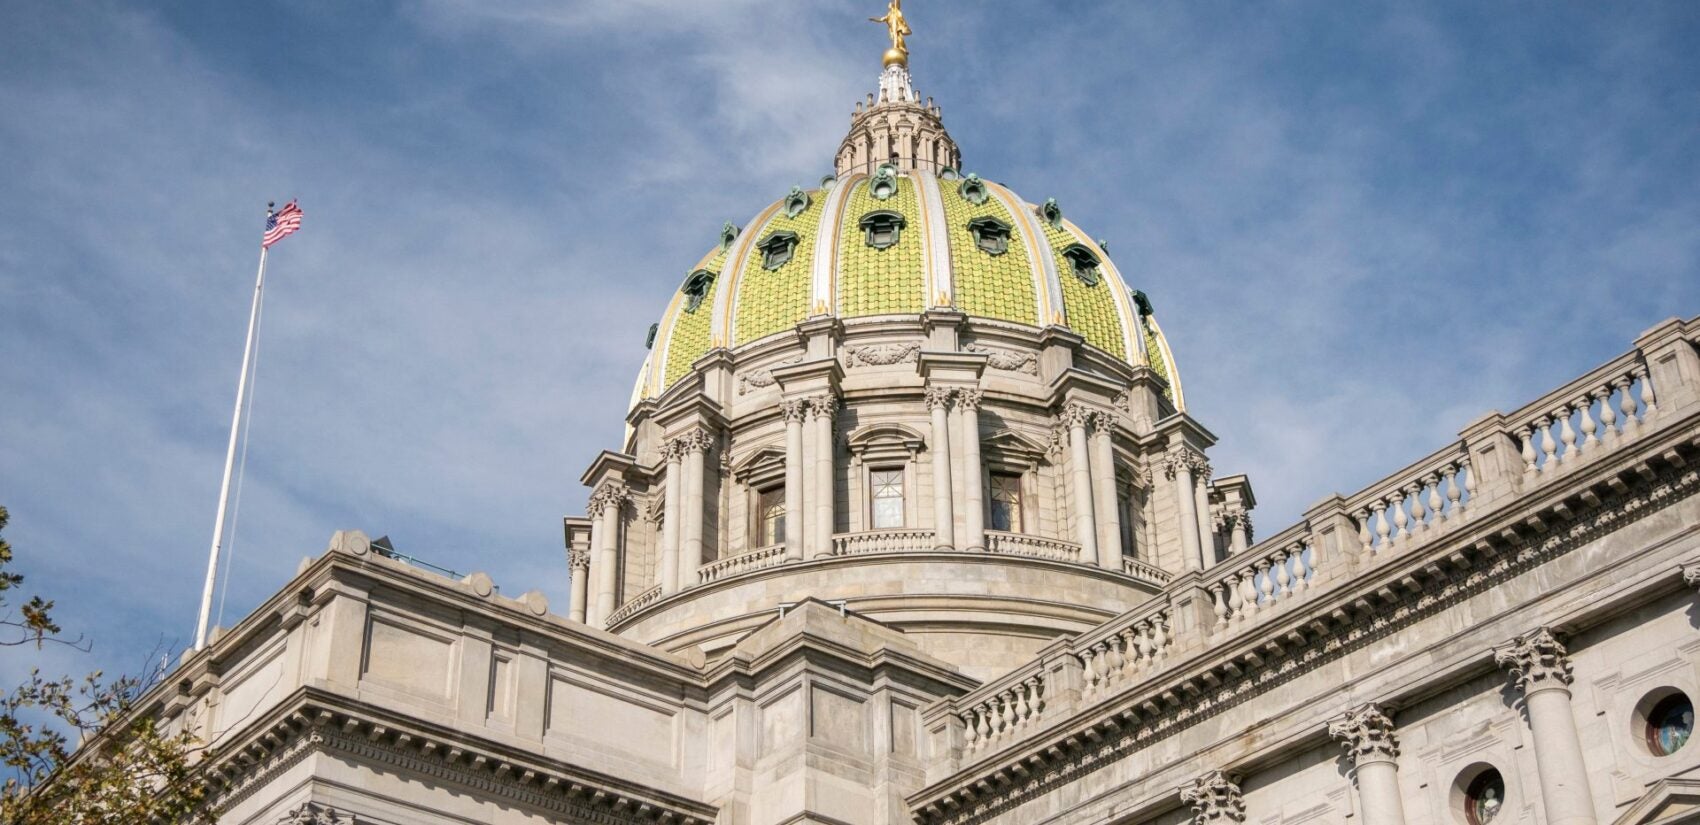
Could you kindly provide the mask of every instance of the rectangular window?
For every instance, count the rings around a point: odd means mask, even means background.
[[[993,473],[990,476],[990,488],[988,498],[990,505],[990,527],[996,530],[1018,532],[1022,529],[1022,506],[1021,477],[1015,474]]]
[[[759,546],[765,547],[785,542],[786,520],[786,509],[785,490],[782,485],[758,491],[757,502],[757,515],[759,539]]]
[[[904,526],[904,472],[902,468],[871,471],[870,476],[873,527],[877,529],[890,528],[900,528]]]

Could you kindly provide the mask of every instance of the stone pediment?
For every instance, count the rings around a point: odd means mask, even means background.
[[[911,427],[889,422],[868,424],[852,432],[846,440],[849,451],[859,460],[877,460],[883,458],[913,458],[926,443],[925,437]]]
[[[1700,822],[1700,779],[1667,778],[1652,784],[1641,799],[1627,809],[1615,820],[1613,825],[1671,825]]]

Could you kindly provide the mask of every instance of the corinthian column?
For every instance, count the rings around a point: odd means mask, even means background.
[[[1327,733],[1342,745],[1355,773],[1363,816],[1363,825],[1404,825],[1402,803],[1398,785],[1396,759],[1399,753],[1393,722],[1378,706],[1371,704],[1355,709],[1329,723]]]
[[[1571,664],[1566,650],[1549,629],[1543,626],[1494,651],[1495,662],[1510,673],[1514,686],[1521,691],[1532,735],[1547,825],[1595,825],[1595,810],[1570,701]]]
[[[682,591],[698,584],[699,572],[703,558],[704,472],[705,455],[712,445],[712,437],[706,432],[699,430],[681,437],[685,480],[682,510],[682,548],[679,573],[679,586]]]
[[[838,400],[829,393],[809,398],[809,414],[814,432],[814,449],[813,486],[811,498],[813,546],[813,557],[831,556],[834,521],[834,469],[833,420]]]
[[[569,619],[582,623],[586,621],[587,614],[588,582],[590,567],[590,552],[588,547],[575,547],[568,550],[568,558],[571,580],[571,588],[569,614]]]
[[[1245,808],[1237,777],[1219,770],[1212,770],[1180,789],[1181,800],[1193,810],[1192,825],[1226,825],[1243,822],[1245,818]]]
[[[952,503],[951,464],[949,438],[948,404],[952,393],[952,389],[941,387],[927,387],[925,399],[931,415],[932,443],[930,447],[932,452],[935,535],[935,549],[954,549],[954,517]]]
[[[1063,419],[1070,433],[1072,493],[1077,542],[1081,545],[1080,561],[1084,563],[1098,562],[1098,545],[1091,477],[1087,428],[1094,412],[1084,404],[1070,403],[1063,410]]]
[[[976,389],[958,390],[956,404],[963,457],[964,521],[965,533],[961,542],[963,550],[980,551],[985,550],[985,538],[982,467],[979,432],[979,410],[983,391]]]
[[[1095,489],[1095,503],[1098,526],[1098,550],[1096,562],[1102,569],[1120,572],[1122,568],[1120,516],[1117,499],[1112,440],[1114,417],[1110,413],[1098,412],[1093,415],[1091,443],[1092,482]]]
[[[803,464],[803,427],[808,408],[807,401],[800,399],[793,399],[782,402],[782,411],[786,424],[785,499],[785,558],[789,561],[799,561],[803,559],[804,521],[803,517],[805,476]]]
[[[595,614],[589,623],[601,626],[616,608],[619,566],[619,548],[618,541],[620,510],[629,493],[623,484],[606,482],[592,496],[592,512],[598,513],[598,521],[594,528],[598,552],[595,564],[597,575]]]
[[[660,552],[660,583],[663,595],[670,595],[679,591],[680,539],[680,529],[679,525],[683,482],[681,451],[678,440],[670,440],[664,444],[662,453],[665,459],[665,486],[663,512],[663,527]]]
[[[1173,480],[1176,505],[1179,516],[1177,527],[1183,547],[1183,561],[1187,570],[1201,570],[1207,566],[1201,544],[1197,503],[1194,493],[1194,469],[1207,466],[1199,453],[1189,447],[1181,446],[1171,450],[1165,459],[1165,470],[1168,477]]]

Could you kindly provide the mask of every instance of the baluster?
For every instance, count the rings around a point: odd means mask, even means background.
[[[1249,568],[1241,571],[1240,575],[1243,601],[1243,616],[1248,620],[1252,619],[1259,609],[1259,591],[1256,584],[1256,568]]]
[[[1104,647],[1108,675],[1113,678],[1119,677],[1125,662],[1120,652],[1120,637],[1113,635],[1100,644]]]
[[[1028,686],[1029,700],[1033,716],[1036,717],[1042,713],[1044,707],[1043,702],[1043,680],[1037,676],[1030,676],[1024,681]]]
[[[1017,723],[1016,707],[1013,702],[1013,692],[1006,689],[999,697],[1002,712],[1003,724],[1003,733],[1007,735],[1012,733]]]
[[[1643,421],[1651,420],[1656,414],[1657,410],[1654,389],[1651,383],[1647,367],[1643,365],[1638,365],[1633,369],[1633,374],[1641,383],[1641,399],[1644,410],[1642,417]]]
[[[1410,502],[1411,517],[1412,521],[1410,532],[1414,534],[1427,529],[1424,506],[1422,501],[1423,497],[1423,482],[1419,481],[1408,485],[1406,489],[1407,497]]]
[[[1271,573],[1271,563],[1268,558],[1257,562],[1256,566],[1257,572],[1260,576],[1259,581],[1259,589],[1262,595],[1262,601],[1271,607],[1275,597],[1275,583]]]
[[[963,723],[964,746],[971,752],[977,750],[980,739],[973,709],[965,709],[958,717]]]
[[[1439,527],[1444,519],[1444,503],[1442,498],[1441,479],[1437,473],[1430,473],[1423,482],[1429,488],[1428,509],[1431,515],[1429,526],[1434,527]],[[1448,464],[1448,471],[1452,465]]]
[[[1215,626],[1220,627],[1227,624],[1227,619],[1229,607],[1222,583],[1211,585],[1208,589],[1212,597],[1212,608],[1216,617]]]
[[[1244,618],[1244,600],[1238,574],[1229,574],[1225,580],[1225,588],[1228,606],[1231,618],[1237,621]]]
[[[1389,496],[1391,503],[1390,509],[1393,513],[1393,520],[1396,530],[1393,537],[1396,545],[1402,545],[1409,538],[1408,519],[1404,504],[1404,497],[1402,491],[1395,490]]]
[[[980,733],[980,738],[983,743],[988,744],[992,733],[992,728],[990,718],[990,707],[985,701],[976,706],[976,712],[978,723],[978,729]]]
[[[1446,518],[1449,522],[1461,516],[1461,495],[1457,482],[1458,465],[1448,464],[1444,471],[1444,480],[1446,487],[1446,495],[1449,505],[1445,513]]]
[[[1094,648],[1089,646],[1079,654],[1082,661],[1084,676],[1088,689],[1095,689],[1100,679]]]
[[[1557,470],[1557,444],[1551,432],[1552,418],[1543,415],[1537,419],[1536,425],[1540,435],[1540,448],[1542,455],[1541,472],[1550,473]]]
[[[1524,474],[1528,476],[1537,472],[1536,453],[1533,446],[1533,433],[1530,427],[1524,426],[1517,431],[1516,435],[1521,445],[1521,455],[1525,463]]]
[[[1369,511],[1361,508],[1355,512],[1353,517],[1356,521],[1359,529],[1358,533],[1363,553],[1366,557],[1372,554],[1373,549],[1369,523]]]
[[[1289,548],[1289,556],[1292,560],[1292,583],[1289,592],[1296,593],[1308,588],[1307,575],[1307,566],[1304,559],[1304,554],[1306,547],[1304,541],[1300,540]]]
[[[1281,598],[1290,594],[1291,579],[1286,566],[1287,554],[1283,551],[1276,551],[1272,557],[1273,561],[1272,572],[1275,580],[1272,587],[1272,598]]]
[[[1390,548],[1389,544],[1391,532],[1386,513],[1387,504],[1384,500],[1378,499],[1372,504],[1375,522],[1375,530],[1377,537],[1376,550],[1378,554],[1387,552]]]
[[[1579,454],[1587,453],[1598,447],[1600,443],[1597,433],[1597,428],[1591,408],[1592,400],[1588,394],[1584,393],[1573,405],[1580,413],[1580,429],[1583,437],[1577,446]]]
[[[1613,380],[1613,384],[1620,392],[1619,408],[1622,412],[1624,420],[1622,434],[1629,438],[1640,434],[1641,425],[1636,415],[1637,405],[1635,398],[1631,390],[1632,376],[1625,375]]]
[[[1568,463],[1575,458],[1575,448],[1577,437],[1570,423],[1571,411],[1567,405],[1560,405],[1553,414],[1556,423],[1560,425],[1560,437],[1563,447],[1563,451],[1560,457],[1560,463]]]
[[[1150,662],[1154,658],[1155,648],[1153,643],[1154,629],[1152,621],[1148,619],[1139,623],[1135,641],[1138,654],[1142,665]],[[1226,624],[1224,620],[1219,624]]]
[[[1609,448],[1615,445],[1618,439],[1617,422],[1617,415],[1612,402],[1612,386],[1608,384],[1603,387],[1592,390],[1591,394],[1594,399],[1599,401],[1600,409],[1599,419],[1602,431],[1602,442],[1605,447]]]
[[[1032,720],[1034,713],[1032,698],[1033,680],[1030,678],[1017,685],[1019,705],[1018,710],[1020,719],[1024,725]]]
[[[1166,613],[1161,613],[1152,619],[1153,635],[1153,659],[1162,655],[1170,639],[1168,632]]]

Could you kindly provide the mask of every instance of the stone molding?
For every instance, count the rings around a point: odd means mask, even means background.
[[[1548,561],[1700,493],[1700,471],[1691,460],[1659,471],[1647,466],[1640,483],[1597,498],[1593,507],[1565,505],[1568,523],[1533,520],[1529,511],[1491,510],[1494,515],[1509,516],[1524,529],[1481,530],[1473,543],[1460,547],[1442,542],[1377,573],[1401,585],[1379,589],[1366,580],[1361,587],[1317,591],[1304,610],[1288,612],[1282,620],[1260,625],[1252,636],[1217,641],[1216,648],[1235,652],[1213,656],[1197,670],[1158,672],[1151,681],[1129,685],[1119,700],[1030,741],[987,754],[986,761],[910,797],[922,825],[974,825],[1114,762],[1116,754],[1139,750],[1402,629]],[[994,793],[966,795],[959,789],[974,789],[976,778],[1010,776],[1007,764],[1023,764],[1028,770],[1017,780],[997,783]],[[1360,611],[1351,602],[1368,591],[1377,597]],[[1282,640],[1279,645],[1261,646],[1256,639]],[[1648,445],[1655,457],[1667,448]],[[1188,697],[1186,702],[1171,702],[1164,697]]]
[[[1513,683],[1524,695],[1544,689],[1567,689],[1573,680],[1571,660],[1566,649],[1549,627],[1541,627],[1527,633],[1508,644],[1494,650],[1494,662],[1509,672]]]
[[[962,348],[965,352],[988,356],[987,365],[992,368],[1003,371],[1019,372],[1030,375],[1038,375],[1039,371],[1038,357],[1033,353],[989,347],[977,344],[970,344]]]
[[[1192,822],[1196,825],[1212,825],[1216,823],[1236,823],[1245,821],[1246,811],[1237,776],[1218,770],[1213,770],[1194,780],[1191,784],[1180,789],[1181,800],[1193,810]]]
[[[893,343],[845,347],[842,351],[845,368],[853,368],[861,366],[884,366],[902,363],[914,363],[918,361],[921,348],[921,343],[912,342],[903,344]]]
[[[313,802],[306,802],[277,820],[277,825],[358,825],[356,818],[350,814],[342,813],[333,807]]]
[[[1349,711],[1329,722],[1327,729],[1329,736],[1339,743],[1354,766],[1377,762],[1394,762],[1399,754],[1399,749],[1393,721],[1379,705],[1367,704]]]

